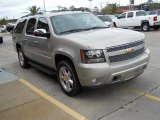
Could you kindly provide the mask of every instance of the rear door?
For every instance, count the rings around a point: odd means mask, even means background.
[[[134,12],[128,12],[127,15],[126,26],[129,27],[133,27],[134,26],[134,22],[135,22],[133,19]]]
[[[36,18],[30,18],[28,21],[28,23],[26,28],[25,35],[23,39],[24,52],[27,57],[33,60],[35,60],[34,57],[34,48],[36,43],[34,42],[36,37],[33,35],[33,34],[35,27],[36,22]]]
[[[148,20],[148,16],[147,18],[145,11],[139,11],[135,12],[135,13],[134,17],[135,15],[134,20],[134,26],[136,27],[137,26],[141,26],[141,22],[144,20]]]
[[[22,19],[18,20],[18,21],[14,29],[13,35],[12,39],[13,37],[13,42],[15,47],[16,47],[16,43],[22,44],[21,45],[23,50],[23,52],[26,46],[26,43],[25,45],[23,38],[24,40],[24,31],[26,30],[24,30],[27,20],[25,19]]]
[[[34,56],[37,62],[41,63],[42,64],[47,66],[51,66],[51,53],[52,55],[51,48],[51,39],[46,37],[39,37],[37,36],[34,40],[36,44],[35,47],[34,52]],[[50,30],[47,19],[43,17],[40,17],[38,20],[37,27],[35,28],[40,29],[45,29],[46,31],[46,32],[50,33]]]

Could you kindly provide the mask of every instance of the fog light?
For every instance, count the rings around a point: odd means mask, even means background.
[[[94,79],[92,81],[93,84],[97,83],[97,81],[98,80]]]

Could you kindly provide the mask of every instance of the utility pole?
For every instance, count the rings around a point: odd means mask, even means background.
[[[142,2],[142,0],[141,1],[141,11],[143,9]]]
[[[45,1],[46,0],[43,0],[44,10],[45,14],[46,12]]]
[[[91,2],[94,0],[88,0],[90,2],[90,9],[92,13],[92,3]]]

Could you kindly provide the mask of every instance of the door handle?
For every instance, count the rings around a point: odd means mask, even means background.
[[[25,39],[24,37],[24,41],[27,41],[26,37]]]
[[[33,44],[38,44],[40,42],[36,41],[32,41],[35,43]]]

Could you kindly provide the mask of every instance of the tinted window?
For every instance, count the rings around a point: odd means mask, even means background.
[[[32,34],[33,34],[35,26],[36,20],[35,18],[31,18],[28,22],[27,29],[26,28],[26,33],[31,35]]]
[[[160,15],[160,11],[157,11],[157,14]]]
[[[38,22],[37,29],[45,29],[48,33],[49,31],[49,26],[47,20],[44,18],[39,18]]]
[[[126,18],[126,13],[124,13],[120,15],[119,18],[122,19],[122,18]]]
[[[136,16],[145,16],[146,15],[144,11],[139,11],[141,12],[136,12]]]
[[[148,14],[152,15],[156,15],[157,14],[156,11],[150,11],[150,13]]]
[[[22,33],[23,30],[26,22],[26,19],[24,20],[19,21],[19,22],[16,27],[14,31],[16,33]]]
[[[132,18],[133,16],[133,12],[129,12],[127,16],[127,18]]]

